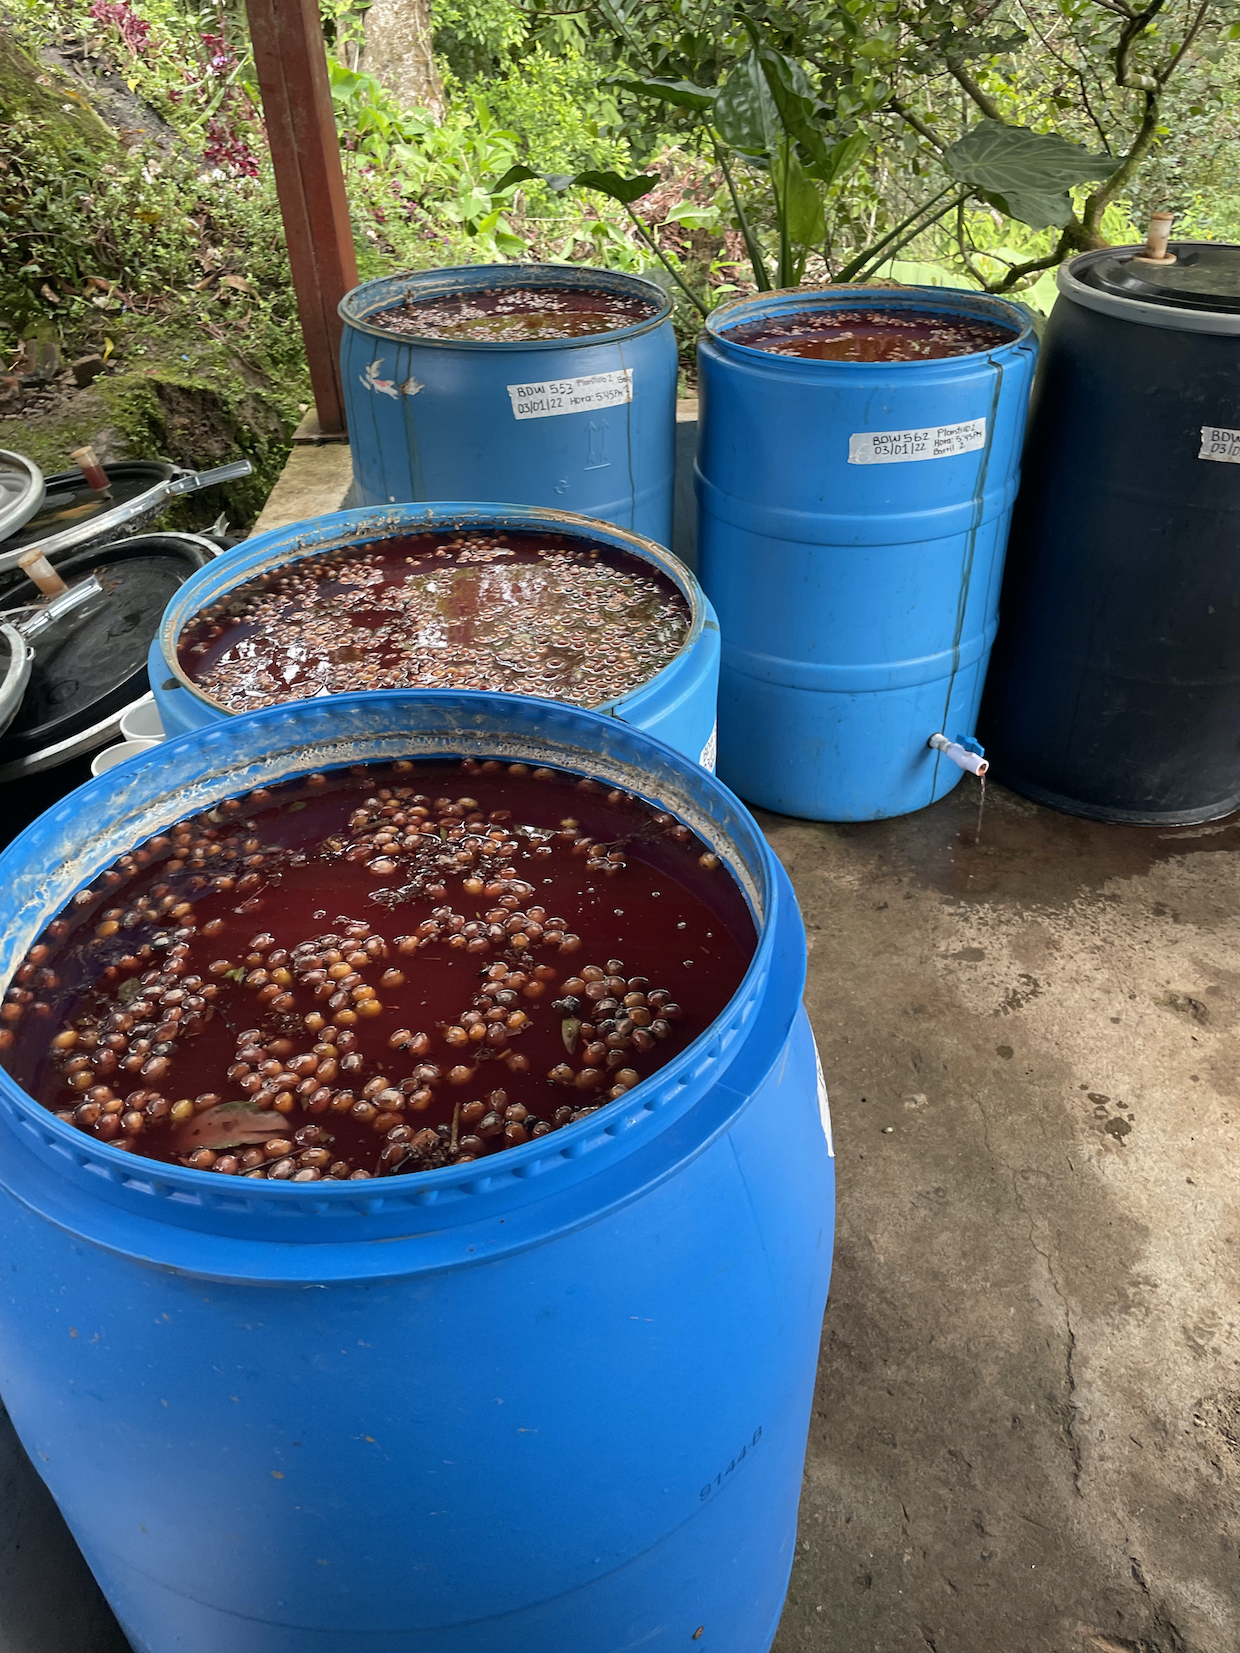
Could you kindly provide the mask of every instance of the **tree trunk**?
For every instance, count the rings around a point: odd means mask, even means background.
[[[375,0],[365,14],[365,41],[361,67],[376,78],[406,107],[425,109],[438,121],[442,120],[446,107],[442,83],[434,60],[429,0]]]

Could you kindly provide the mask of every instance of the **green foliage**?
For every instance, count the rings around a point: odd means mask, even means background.
[[[1131,237],[1148,208],[1168,203],[1181,214],[1177,232],[1239,238],[1240,24],[1220,0],[987,0],[836,0],[636,0],[432,0],[436,45],[450,106],[442,122],[405,107],[357,65],[367,0],[320,0],[361,270],[367,275],[431,264],[516,258],[588,261],[654,273],[674,294],[685,341],[700,314],[741,286],[858,279],[926,266],[952,279],[1047,300],[1054,265],[1080,247]],[[0,322],[13,332],[50,317],[67,337],[115,337],[136,314],[174,316],[292,363],[300,347],[241,0],[0,0],[14,16],[17,45],[0,35]],[[158,142],[130,152],[115,143],[73,84],[30,74],[13,53],[37,40],[67,43],[164,122]]]
[[[1073,217],[1073,204],[1068,190],[1074,185],[1109,177],[1119,166],[1117,157],[1091,155],[1081,146],[1053,133],[1040,134],[992,119],[984,119],[943,152],[940,162],[950,177],[977,190],[992,206],[1036,230],[1067,225]]]
[[[458,102],[441,125],[422,111],[403,111],[373,76],[347,69],[333,57],[329,61],[332,97],[345,142],[347,176],[355,206],[368,206],[370,216],[394,243],[408,240],[410,227],[415,239],[448,242],[458,233],[471,239],[475,261],[499,260],[524,253],[527,244],[513,232],[503,214],[502,190],[496,187],[497,176],[511,166],[516,153],[516,136],[498,126],[480,95],[469,112]]]
[[[433,9],[434,45],[437,57],[459,84],[467,84],[484,78],[493,78],[507,70],[528,40],[528,21],[510,0],[441,0]]]
[[[979,12],[971,0],[743,0],[739,8],[709,0],[579,0],[585,16],[609,37],[619,68],[607,81],[639,111],[634,130],[646,133],[654,120],[717,153],[757,286],[800,280],[809,264],[841,279],[861,277],[912,244],[1001,289],[1018,288],[1070,253],[1103,242],[1103,219],[1117,201],[1131,212],[1142,174],[1183,114],[1236,125],[1236,26],[1230,0],[1099,0],[995,0]],[[979,256],[1013,241],[1013,224],[1061,232],[1028,258],[982,276]],[[1226,172],[1222,149],[1215,151],[1214,176]],[[1237,193],[1234,170],[1223,194]]]
[[[624,123],[615,94],[601,84],[599,65],[578,51],[557,54],[542,45],[535,45],[488,88],[487,97],[497,119],[516,134],[522,153],[548,172],[568,172],[593,167],[605,170],[627,168],[631,159],[630,147],[624,135]]]
[[[237,181],[226,191],[202,176],[200,166],[174,154],[161,159],[117,150],[109,160],[80,144],[59,153],[45,146],[42,123],[20,115],[9,123],[0,141],[0,246],[0,320],[16,333],[37,316],[53,315],[63,330],[119,315],[136,302],[142,309],[170,304],[196,315],[205,326],[286,329],[294,319],[285,250],[270,178]]]

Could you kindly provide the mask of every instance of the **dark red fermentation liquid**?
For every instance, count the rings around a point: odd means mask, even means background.
[[[821,308],[766,317],[728,330],[727,337],[739,343],[775,354],[813,359],[864,362],[889,362],[937,359],[986,351],[1008,343],[1016,336],[1014,331],[1000,325],[939,312],[898,309],[849,309]]]
[[[670,580],[643,559],[560,535],[473,533],[395,538],[308,557],[236,587],[225,600],[195,617],[177,641],[180,667],[214,699],[234,712],[324,694],[385,687],[448,687],[524,693],[591,707],[633,691],[671,661],[689,633],[690,605]]]
[[[402,334],[431,339],[499,343],[533,342],[586,336],[625,328],[655,316],[657,306],[642,299],[595,290],[502,287],[474,292],[416,300],[369,317],[371,324]]]
[[[150,840],[77,895],[26,956],[0,1009],[0,1050],[6,1067],[31,1095],[88,1135],[138,1154],[220,1174],[311,1181],[408,1173],[477,1159],[557,1130],[620,1098],[707,1029],[736,991],[756,944],[753,922],[735,879],[685,825],[628,795],[560,771],[471,760],[408,762],[335,771],[233,799]]]

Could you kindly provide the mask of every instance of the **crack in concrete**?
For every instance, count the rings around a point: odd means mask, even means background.
[[[982,1138],[987,1151],[998,1166],[1006,1172],[1010,1180],[1014,1202],[1028,1223],[1030,1246],[1043,1261],[1050,1284],[1062,1307],[1066,1337],[1065,1342],[1064,1373],[1067,1398],[1062,1409],[1061,1424],[1073,1465],[1073,1486],[1077,1497],[1085,1497],[1082,1486],[1083,1462],[1082,1449],[1074,1431],[1079,1408],[1074,1398],[1077,1386],[1074,1366],[1077,1346],[1070,1305],[1061,1285],[1049,1251],[1037,1242],[1035,1216],[1026,1203],[1019,1184],[1019,1169],[1010,1165],[991,1141],[987,1115],[980,1096],[975,1094],[974,1098],[982,1124]]]
[[[1146,1578],[1140,1559],[1129,1553],[1131,1575],[1149,1603],[1153,1617],[1153,1626],[1159,1637],[1168,1636],[1170,1645],[1166,1653],[1188,1653],[1188,1645],[1178,1628],[1155,1599]],[[1161,1638],[1152,1653],[1163,1653]]]

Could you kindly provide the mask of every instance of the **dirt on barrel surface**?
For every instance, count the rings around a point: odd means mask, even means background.
[[[587,707],[601,705],[630,693],[672,661],[687,639],[692,621],[689,604],[667,575],[639,557],[563,535],[518,533],[426,534],[352,546],[299,560],[240,585],[186,626],[177,644],[180,668],[208,695],[232,711],[366,688],[451,687],[537,695]]]
[[[725,331],[726,339],[774,354],[810,359],[861,362],[897,362],[938,359],[977,353],[1007,345],[1017,336],[1013,330],[997,323],[943,312],[874,308],[849,309],[817,308],[767,315]]]
[[[402,335],[433,340],[496,343],[521,343],[583,337],[620,330],[654,317],[657,306],[641,298],[588,289],[499,287],[413,300],[367,317],[371,324]]]
[[[87,1135],[138,1154],[220,1174],[302,1181],[361,1179],[465,1163],[546,1135],[619,1100],[711,1026],[739,985],[755,946],[755,930],[739,886],[717,856],[677,819],[626,793],[562,771],[471,759],[350,767],[234,798],[147,841],[79,892],[25,957],[0,1008],[0,1055],[26,1091]]]

